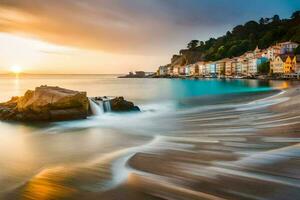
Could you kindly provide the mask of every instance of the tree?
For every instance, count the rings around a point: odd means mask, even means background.
[[[265,62],[261,64],[258,66],[258,72],[261,74],[268,74],[270,71],[270,62]]]
[[[274,15],[272,19],[273,19],[273,22],[279,22],[280,20],[280,19],[279,15]]]
[[[189,44],[188,42],[187,48],[191,50],[196,49],[194,48],[198,47],[199,43],[199,40],[192,40]]]
[[[294,54],[299,55],[300,53],[300,45],[294,50]]]
[[[292,14],[291,18],[293,19],[300,18],[300,11],[296,11]]]
[[[265,19],[264,18],[260,18],[259,22],[261,25],[265,24]]]

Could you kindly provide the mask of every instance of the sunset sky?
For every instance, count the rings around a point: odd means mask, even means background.
[[[97,73],[107,74],[114,73],[125,73],[131,70],[138,70],[153,71],[160,65],[169,63],[172,54],[178,53],[179,49],[185,47],[187,42],[193,39],[205,40],[211,37],[220,36],[237,25],[252,19],[257,20],[261,17],[270,17],[277,13],[283,18],[290,17],[293,11],[300,9],[300,0],[186,0],[72,0],[0,0],[0,73],[8,73],[12,66],[21,66],[24,72],[31,73],[82,73],[86,74]]]

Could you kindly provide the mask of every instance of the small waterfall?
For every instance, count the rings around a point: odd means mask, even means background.
[[[101,104],[99,105],[95,102],[93,100],[89,99],[90,108],[93,115],[100,115],[104,113],[104,109],[102,108],[104,108],[103,103],[102,101],[98,102]]]
[[[101,99],[103,100],[95,100],[89,99],[90,107],[91,111],[93,115],[101,115],[106,112],[111,112],[112,108],[111,110],[111,104],[109,99],[105,97],[103,98]]]
[[[107,101],[103,101],[104,111],[107,112],[111,112],[111,104],[109,100],[105,100]]]

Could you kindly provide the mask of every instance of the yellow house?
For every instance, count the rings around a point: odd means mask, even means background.
[[[286,55],[278,55],[280,56],[276,56],[274,60],[272,60],[270,64],[270,68],[271,72],[273,72],[275,74],[284,74],[285,70],[285,61],[286,61],[288,56]]]
[[[284,64],[284,74],[288,74],[296,72],[295,71],[295,64],[292,62],[294,62],[294,58],[290,56],[289,55],[286,59],[286,60]]]

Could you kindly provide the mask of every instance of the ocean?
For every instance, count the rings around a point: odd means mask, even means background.
[[[289,92],[296,87],[294,83],[284,81],[228,80],[208,79],[202,80],[160,79],[118,79],[116,75],[22,75],[18,77],[7,75],[0,75],[0,101],[7,101],[13,96],[23,95],[25,91],[41,85],[58,86],[74,90],[86,91],[89,97],[100,96],[122,96],[126,99],[132,101],[141,108],[142,112],[125,114],[106,113],[83,120],[51,123],[33,123],[29,124],[0,122],[0,199],[154,199],[300,199],[299,144],[299,119],[300,107],[293,105],[293,109],[284,107],[298,98],[297,91]]]

